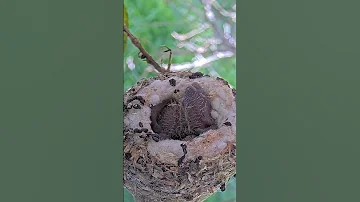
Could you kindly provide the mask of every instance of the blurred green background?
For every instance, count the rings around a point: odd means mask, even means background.
[[[125,0],[124,2],[127,10],[129,22],[129,29],[139,40],[144,47],[155,60],[160,64],[167,65],[169,54],[162,52],[167,49],[161,46],[165,45],[172,50],[172,71],[182,70],[187,71],[199,71],[209,75],[221,77],[228,81],[231,86],[236,87],[236,0],[203,1],[197,0],[193,1],[185,0]],[[139,51],[128,39],[124,55],[124,90],[128,89],[142,78],[154,76],[157,74],[146,62],[141,60],[138,56]],[[231,179],[224,192],[219,191],[205,201],[229,202],[236,200],[236,178]],[[124,198],[125,202],[130,202],[134,200],[131,194],[124,188]]]

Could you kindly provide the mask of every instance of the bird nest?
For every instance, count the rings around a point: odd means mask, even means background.
[[[204,75],[200,73],[181,72],[161,74],[155,78],[143,79],[125,93],[124,100],[124,185],[135,197],[137,201],[203,201],[219,189],[224,191],[227,183],[231,177],[235,175],[236,171],[236,116],[235,89],[231,88],[225,80]]]

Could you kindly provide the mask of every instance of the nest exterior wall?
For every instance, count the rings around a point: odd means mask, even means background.
[[[236,156],[236,114],[235,91],[224,80],[203,75],[199,73],[178,72],[162,74],[157,77],[140,81],[135,86],[125,93],[124,100],[124,184],[134,195],[138,201],[202,201],[226,184],[229,179],[235,174]],[[210,97],[212,109],[211,114],[216,121],[217,129],[211,129],[195,138],[184,140],[164,140],[156,142],[150,137],[152,132],[150,116],[152,107],[171,97],[182,97],[186,88],[194,82],[198,82]],[[185,156],[182,144],[186,146],[187,152]],[[178,162],[182,158],[180,166]]]

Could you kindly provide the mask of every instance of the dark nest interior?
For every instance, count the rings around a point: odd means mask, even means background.
[[[135,197],[136,201],[202,201],[218,190],[224,191],[228,180],[236,174],[236,118],[235,89],[231,88],[226,81],[197,73],[183,72],[176,73],[166,73],[153,78],[143,80],[139,82],[125,93],[124,102],[124,185]]]

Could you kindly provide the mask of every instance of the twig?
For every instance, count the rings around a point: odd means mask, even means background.
[[[180,34],[174,31],[171,35],[176,39],[180,41],[183,41],[191,38],[203,32],[207,29],[211,27],[210,26],[209,24],[203,24],[201,25],[200,26],[200,27],[193,30],[185,34]]]
[[[213,55],[209,56],[208,57],[199,59],[193,62],[188,62],[180,64],[171,64],[171,71],[185,71],[194,68],[203,67],[208,64],[217,60],[224,58],[229,58],[234,56],[235,55],[234,53],[230,51],[225,51],[227,52],[218,52]],[[163,65],[163,68],[166,68],[166,65]]]
[[[172,56],[172,52],[170,51],[169,59],[168,63],[167,72],[170,72],[171,62]]]
[[[172,50],[166,46],[164,46],[168,49],[167,50],[163,52],[169,52],[169,57],[168,66],[166,70],[168,72],[170,72],[171,63],[172,57]]]
[[[220,13],[220,14],[224,16],[225,17],[229,17],[234,21],[232,22],[236,22],[236,12],[230,12],[225,10],[217,1],[213,1],[212,4],[216,10],[217,9]]]
[[[232,43],[229,41],[230,40],[225,38],[224,33],[223,34],[221,28],[216,25],[215,20],[216,19],[212,19],[209,15],[213,16],[213,18],[215,18],[215,14],[212,10],[212,5],[210,2],[206,1],[203,0],[202,2],[204,6],[205,16],[205,20],[209,23],[210,23],[214,30],[215,35],[219,38],[223,40],[223,45],[224,45],[230,49],[233,53],[236,53],[236,47],[234,44],[236,43]],[[232,36],[231,38],[233,38]]]
[[[171,63],[172,57],[172,50],[166,46],[165,45],[161,45],[166,48],[168,49],[162,52],[169,52],[168,67],[167,65],[166,72],[170,72]],[[161,59],[161,63],[160,66],[165,68],[163,65],[163,59]]]
[[[153,66],[158,72],[163,73],[164,71],[164,70],[152,57],[143,47],[139,41],[129,30],[125,24],[123,29],[124,31],[128,36],[131,40],[134,46],[136,46],[140,51],[145,58],[147,63]]]

